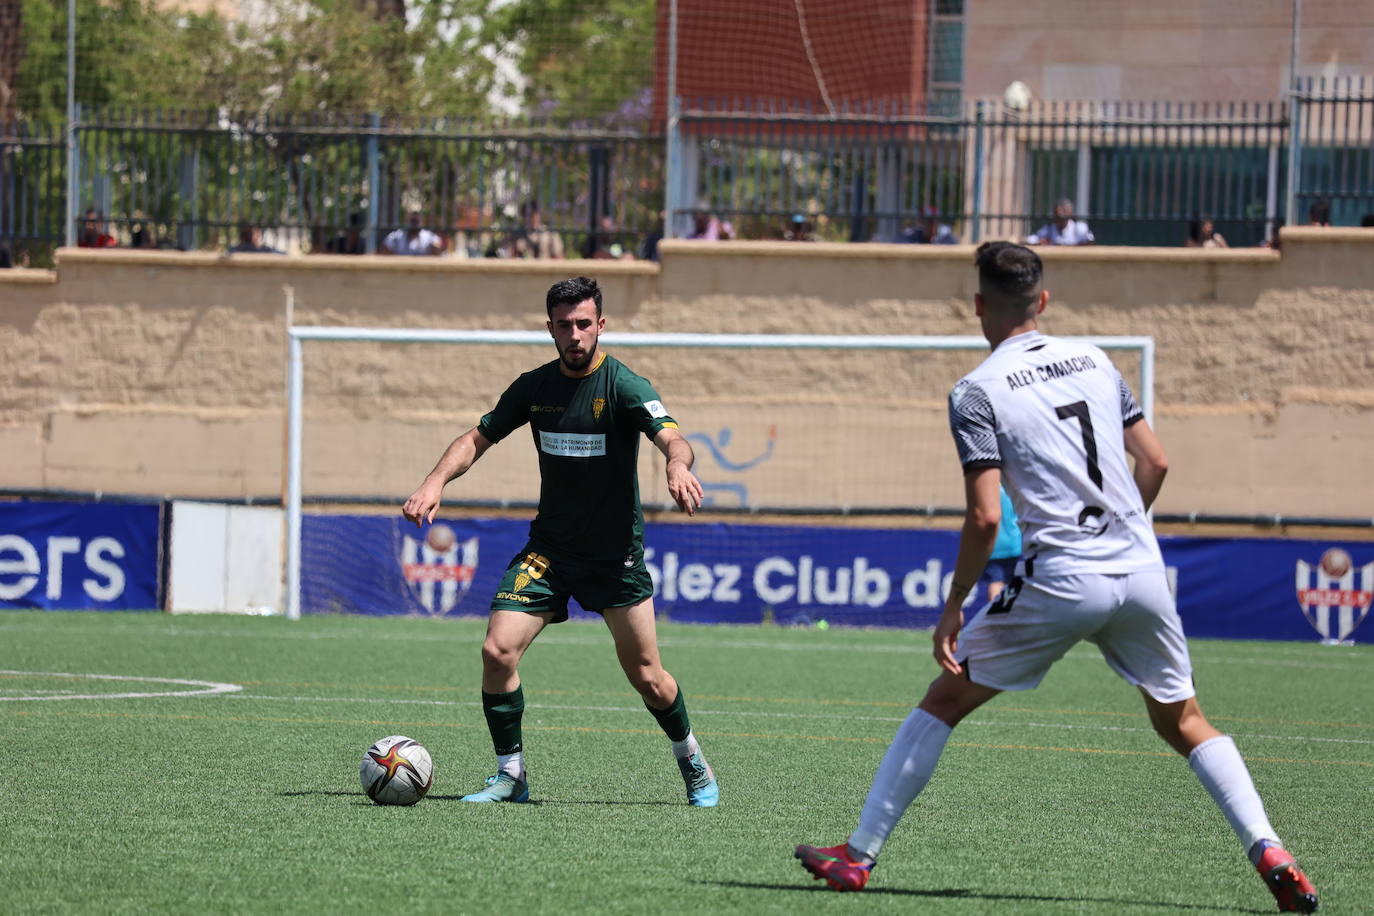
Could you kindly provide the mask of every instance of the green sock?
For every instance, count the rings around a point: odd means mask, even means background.
[[[525,704],[522,687],[518,686],[513,692],[492,694],[483,691],[481,695],[484,712],[497,756],[521,752],[522,745],[521,721]]]
[[[645,704],[669,739],[676,742],[685,740],[691,731],[689,720],[682,692],[680,686],[677,695],[673,702],[667,709],[659,710]]]

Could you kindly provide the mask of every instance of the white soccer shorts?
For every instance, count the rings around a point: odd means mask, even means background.
[[[1141,688],[1160,703],[1178,702],[1194,696],[1191,662],[1181,625],[1164,571],[1121,574],[1085,574],[1021,580],[1019,591],[982,608],[959,634],[957,657],[973,682],[1000,690],[1025,690],[1035,688],[1055,662],[1079,641],[1096,643],[1108,665],[1129,683]]]

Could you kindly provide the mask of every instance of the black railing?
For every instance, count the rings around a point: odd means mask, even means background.
[[[69,212],[77,228],[91,209],[121,245],[224,250],[244,225],[262,228],[266,245],[295,252],[375,249],[414,212],[460,256],[490,256],[530,250],[531,204],[568,256],[640,253],[645,241],[661,232],[660,212],[672,208],[674,235],[691,235],[699,208],[733,223],[735,237],[908,241],[944,232],[963,241],[1023,237],[1048,220],[1057,201],[1070,198],[1101,244],[1182,245],[1192,222],[1205,214],[1232,245],[1253,245],[1269,237],[1291,207],[1303,223],[1312,204],[1326,201],[1334,224],[1357,225],[1374,210],[1374,80],[1305,83],[1285,101],[1268,103],[1046,102],[1013,109],[1003,102],[968,102],[954,115],[880,107],[828,115],[774,105],[685,103],[668,138],[641,124],[544,123],[458,119],[400,120],[373,116],[235,117],[220,113],[77,111],[74,197],[68,209],[67,138],[63,128],[0,124],[0,242],[18,262],[45,263],[66,237]]]

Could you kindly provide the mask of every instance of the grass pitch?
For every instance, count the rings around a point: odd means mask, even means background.
[[[477,693],[482,620],[186,618],[154,614],[0,613],[0,719],[6,787],[0,793],[0,882],[5,913],[518,913],[808,913],[937,910],[945,914],[1273,912],[1273,902],[1188,767],[1151,733],[1136,693],[1110,673],[1091,647],[1076,648],[1037,691],[1000,697],[957,728],[935,778],[899,825],[865,893],[840,896],[811,881],[790,856],[795,843],[838,843],[853,826],[875,767],[899,723],[936,671],[925,632],[661,626],[664,662],[683,684],[696,730],[722,784],[719,809],[690,809],[664,737],[622,677],[602,626],[568,623],[546,630],[525,658],[526,738],[534,805],[459,805],[494,767]],[[1194,642],[1201,702],[1215,724],[1235,735],[1280,833],[1319,888],[1323,914],[1368,913],[1374,895],[1374,649],[1284,643]],[[404,733],[427,745],[437,763],[434,789],[414,808],[375,807],[360,790],[356,765],[372,740]]]

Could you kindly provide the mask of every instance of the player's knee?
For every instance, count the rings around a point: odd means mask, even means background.
[[[661,666],[645,664],[625,666],[625,672],[628,680],[632,687],[643,696],[647,698],[656,697],[663,692],[666,682],[666,673]]]
[[[490,640],[483,642],[481,653],[484,668],[489,671],[498,671],[509,672],[514,671],[519,661],[520,653],[511,647],[505,646]]]

